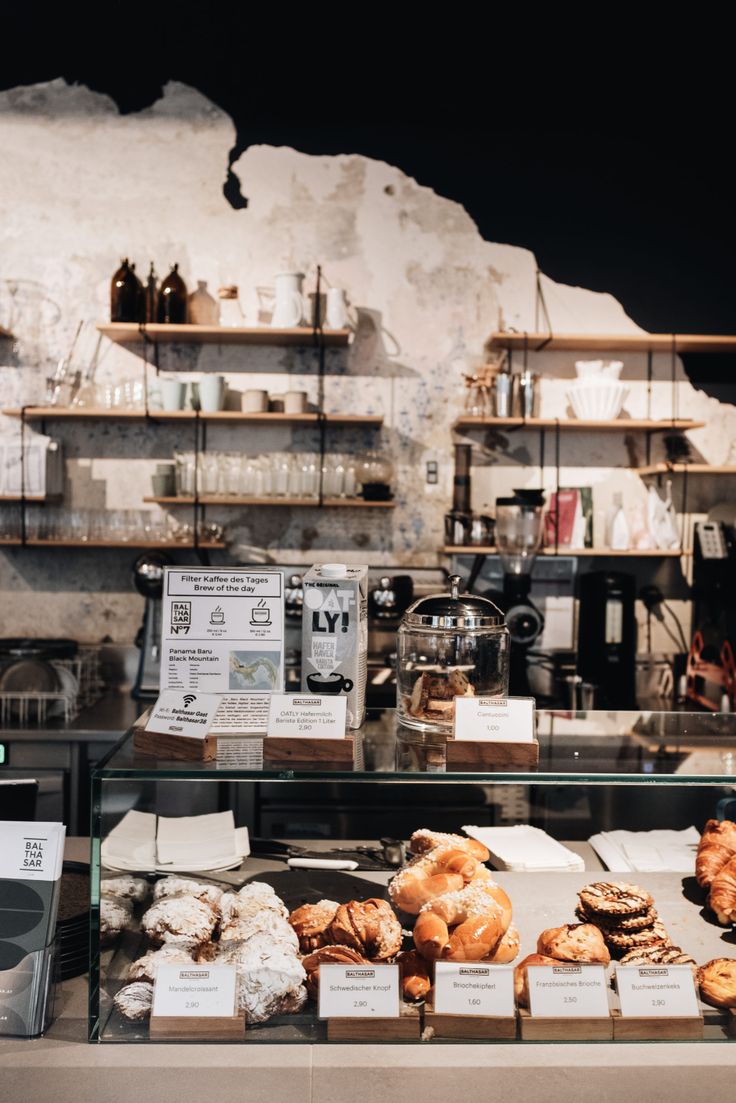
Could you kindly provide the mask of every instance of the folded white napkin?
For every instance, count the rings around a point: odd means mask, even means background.
[[[159,817],[157,835],[157,858],[160,865],[179,864],[189,861],[197,865],[209,862],[209,868],[221,866],[237,857],[234,818],[232,811],[185,817]]]
[[[484,844],[489,850],[494,864],[501,869],[530,872],[539,872],[547,870],[558,870],[583,871],[585,867],[581,857],[562,845],[541,829],[526,825],[516,825],[509,827],[480,827],[473,825],[464,825],[463,829],[468,835]]]
[[[666,829],[638,832],[620,830],[600,833],[591,837],[589,842],[609,870],[617,872],[671,872],[690,873],[694,872],[695,856],[700,837],[696,828],[690,827],[680,831]]]
[[[156,860],[156,815],[132,810],[127,812],[118,825],[112,829],[102,843],[101,854],[103,861],[108,860],[119,868],[130,869],[150,870],[155,868]],[[118,862],[126,863],[119,867]]]

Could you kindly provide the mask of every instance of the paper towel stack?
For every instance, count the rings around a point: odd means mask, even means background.
[[[102,842],[101,857],[103,865],[110,869],[144,872],[199,872],[223,870],[236,867],[249,852],[248,828],[235,828],[232,811],[188,817],[164,817],[130,810]]]
[[[480,827],[466,824],[463,829],[469,836],[478,840],[489,849],[492,861],[496,868],[521,872],[566,871],[584,871],[584,859],[555,840],[543,830],[527,825],[516,825],[508,827]]]

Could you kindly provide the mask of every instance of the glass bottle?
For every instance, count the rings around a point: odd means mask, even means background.
[[[130,265],[127,257],[121,261],[119,269],[114,273],[111,282],[110,315],[111,322],[138,322],[140,315],[140,299],[141,285],[135,273],[135,265]]]
[[[208,291],[206,281],[198,280],[196,289],[189,297],[189,324],[213,326],[218,324],[220,312],[218,302]]]
[[[164,324],[185,324],[187,320],[187,291],[186,286],[178,271],[178,264],[174,264],[171,271],[162,283],[159,291],[158,308],[158,322]]]

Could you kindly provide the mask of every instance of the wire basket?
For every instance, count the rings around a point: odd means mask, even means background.
[[[63,684],[58,691],[0,691],[0,726],[5,728],[39,726],[53,723],[53,726],[67,726],[73,721],[81,709],[89,706],[101,697],[104,686],[101,675],[99,647],[80,647],[74,658],[54,660],[51,664],[56,670]]]

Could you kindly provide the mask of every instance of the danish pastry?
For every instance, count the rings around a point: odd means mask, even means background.
[[[354,965],[368,965],[369,963],[365,957],[350,947],[339,945],[329,945],[320,948],[301,960],[306,973],[306,985],[308,993],[312,998],[317,999],[319,986],[319,969],[322,964]]]
[[[569,924],[545,930],[539,935],[537,943],[537,952],[542,955],[552,957],[563,962],[576,962],[599,963],[606,965],[610,963],[610,955],[599,928],[591,924],[583,923],[579,924]]]
[[[388,961],[394,957],[401,948],[402,936],[401,925],[387,901],[380,899],[372,898],[365,901],[352,901],[339,906],[329,929],[330,942],[350,947],[374,962]]]
[[[322,900],[313,904],[307,903],[294,910],[289,917],[289,922],[293,928],[298,938],[300,947],[303,953],[309,953],[330,942],[329,928],[335,918],[339,905],[336,901]]]
[[[712,1006],[723,1008],[736,1008],[736,959],[718,958],[710,961],[697,970],[697,979],[701,996],[704,1001]]]

